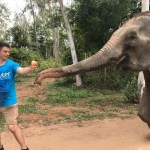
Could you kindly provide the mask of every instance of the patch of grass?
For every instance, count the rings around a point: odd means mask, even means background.
[[[28,104],[24,105],[20,105],[19,108],[19,113],[22,114],[33,114],[46,115],[49,113],[47,112],[42,110],[38,107],[34,106],[36,105],[31,104]]]
[[[61,80],[51,84],[44,88],[45,89],[39,92],[43,94],[49,93],[48,94],[45,99],[41,104],[39,99],[35,97],[28,97],[27,102],[27,104],[23,106],[19,106],[19,110],[20,114],[24,114],[29,115],[27,114],[48,115],[52,115],[56,116],[52,119],[47,119],[47,116],[43,118],[41,122],[39,122],[43,125],[48,125],[54,123],[58,123],[65,120],[70,122],[71,121],[80,122],[84,120],[101,119],[107,118],[122,117],[127,118],[125,117],[130,117],[134,115],[136,115],[137,109],[137,105],[125,103],[123,97],[123,91],[104,90],[100,90],[82,86],[83,87],[75,87],[74,85],[70,86],[64,85],[64,82]],[[55,111],[55,105],[57,109],[57,106],[62,107],[61,112]],[[69,112],[68,113],[62,108],[65,108],[67,107],[69,108]],[[53,109],[54,106],[54,111],[54,112],[50,111],[47,108]],[[43,107],[43,105],[45,106],[47,107]]]
[[[3,114],[0,122],[0,131],[4,131],[6,127],[6,125],[5,127],[6,121],[4,116]]]
[[[38,110],[35,105],[25,104],[27,105],[20,105],[19,108],[19,113],[24,114],[31,114],[29,113],[35,114],[39,111]]]
[[[59,104],[76,105],[76,103],[80,101],[82,99],[88,98],[93,96],[93,95],[92,91],[86,89],[74,87],[56,87],[52,85],[47,88],[51,91],[49,94],[48,94],[46,99],[45,102],[51,104]]]
[[[111,94],[110,95],[98,96],[94,96],[88,100],[90,101],[87,103],[91,105],[89,106],[98,106],[96,107],[101,106],[108,106],[109,105],[117,107],[123,107],[125,104],[121,98],[121,97]],[[118,94],[119,96],[119,93]]]
[[[34,97],[30,97],[26,100],[28,101],[26,102],[35,103],[39,102],[39,99]]]
[[[104,119],[105,118],[105,114],[102,112],[94,112],[79,110],[73,110],[73,113],[72,118],[75,120],[80,121],[84,120],[99,119]]]
[[[61,106],[61,105],[65,106],[82,107],[86,109],[87,110],[72,110],[72,113],[68,114],[62,112],[57,114],[57,115],[65,120],[72,121],[78,121],[96,119],[102,119],[107,118],[120,117],[120,114],[123,109],[126,114],[122,114],[125,116],[132,116],[136,114],[137,108],[137,107],[132,104],[129,104],[131,105],[125,103],[123,97],[123,91],[103,90],[98,91],[98,90],[85,87],[76,87],[72,86],[68,87],[69,86],[64,86],[62,80],[60,82],[58,81],[55,83],[48,86],[46,90],[50,91],[49,92],[45,101],[47,105],[48,104],[57,105]]]
[[[41,115],[47,115],[49,113],[45,111],[38,111],[38,114]]]
[[[128,106],[128,114],[131,115],[137,115],[138,105],[133,105],[135,106]]]
[[[66,86],[60,87],[62,86],[58,87],[57,85],[53,84],[48,86],[48,90],[50,91],[45,101],[47,104],[60,105],[69,105],[87,107],[101,107],[109,105],[120,107],[124,107],[124,103],[122,99],[123,96],[121,92],[111,91],[110,90],[106,91],[107,90],[102,91],[98,91],[91,89],[87,88],[67,87]]]
[[[102,120],[102,119],[115,117],[118,115],[115,113],[119,111],[116,109],[111,109],[109,110],[101,111],[97,112],[84,110],[72,110],[72,114],[67,114],[61,113],[59,112],[58,114],[60,118],[61,116],[64,120],[73,121],[83,121],[83,120],[85,121],[94,119],[98,119]]]

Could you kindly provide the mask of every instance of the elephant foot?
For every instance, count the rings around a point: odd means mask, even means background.
[[[150,129],[150,114],[149,113],[145,114],[140,114],[142,113],[138,112],[138,117],[139,115],[140,119],[146,123],[147,123],[147,124]]]
[[[146,122],[146,121],[142,115],[141,116],[140,112],[138,112],[138,115],[142,121]]]

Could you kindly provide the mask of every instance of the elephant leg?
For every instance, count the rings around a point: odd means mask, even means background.
[[[150,128],[150,113],[146,114],[141,114],[139,111],[138,113],[138,117],[139,115],[140,119],[146,123],[147,123],[148,127]]]

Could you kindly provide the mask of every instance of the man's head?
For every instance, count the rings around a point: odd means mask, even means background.
[[[1,44],[0,42],[0,59],[4,61],[7,60],[10,54],[10,45],[7,43],[2,42]]]

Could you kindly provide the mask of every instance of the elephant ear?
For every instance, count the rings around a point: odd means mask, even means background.
[[[127,33],[125,37],[125,44],[128,46],[132,46],[132,47],[137,45],[138,41],[138,37],[136,29],[134,29],[132,30],[127,32]]]

